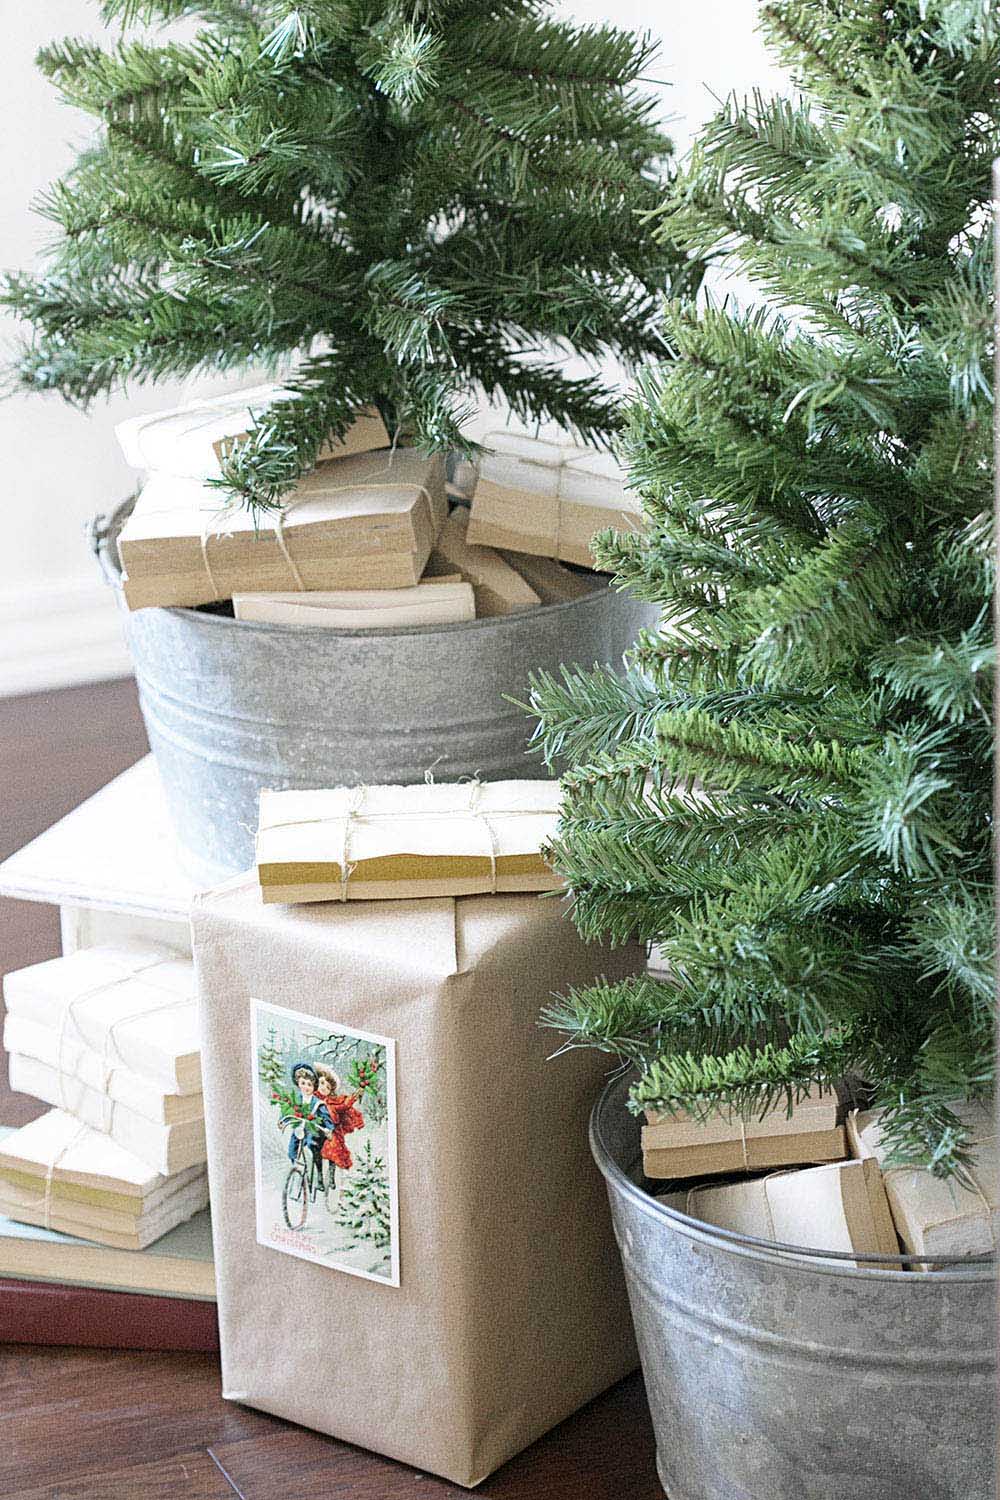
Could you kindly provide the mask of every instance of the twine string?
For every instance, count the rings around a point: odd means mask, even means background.
[[[43,1197],[43,1227],[47,1230],[51,1229],[52,1201],[54,1177],[56,1171],[67,1155],[84,1136],[90,1128],[85,1122],[81,1122],[78,1128],[66,1143],[56,1154],[46,1170]]]
[[[61,1107],[69,1113],[77,1112],[66,1102],[66,1079],[71,1076],[79,1083],[81,1100],[87,1085],[78,1075],[71,1075],[64,1064],[68,1027],[72,1024],[83,1047],[94,1051],[82,1027],[77,1011],[81,1005],[149,971],[177,961],[172,957],[142,962],[125,969],[122,973],[93,985],[71,999],[62,1009],[57,1047],[57,1074]],[[153,984],[146,980],[147,987],[169,996],[167,1000],[153,1006],[143,1005],[116,1018],[104,1032],[102,1048],[102,1076],[99,1091],[102,1104],[102,1133],[112,1133],[116,1101],[109,1098],[111,1079],[119,1067],[128,1068],[128,1063],[121,1051],[117,1034],[120,1028],[135,1020],[191,1004],[190,995],[181,995],[165,986]]]
[[[499,850],[498,837],[489,815],[479,806],[483,783],[475,780],[471,785],[468,811],[475,823],[485,831],[490,861],[491,894],[496,896],[498,889],[498,870]]]

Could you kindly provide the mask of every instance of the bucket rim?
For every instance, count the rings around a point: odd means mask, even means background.
[[[899,1280],[922,1285],[952,1285],[956,1282],[994,1282],[998,1276],[995,1258],[989,1255],[938,1257],[934,1265],[948,1267],[947,1273],[915,1269],[927,1260],[927,1256],[899,1254],[895,1256],[832,1251],[761,1239],[711,1225],[665,1205],[633,1181],[608,1146],[605,1130],[610,1114],[624,1110],[624,1095],[629,1084],[629,1073],[620,1071],[607,1082],[592,1108],[589,1125],[589,1138],[592,1155],[610,1190],[648,1217],[687,1237],[730,1253],[787,1265],[791,1261],[817,1274]]]
[[[237,620],[230,615],[218,614],[198,606],[148,606],[134,614],[155,611],[197,628],[250,630],[264,637],[299,639],[309,635],[336,640],[442,635],[454,635],[466,632],[502,632],[522,623],[527,624],[565,612],[595,607],[614,595],[628,592],[613,587],[611,575],[596,574],[597,586],[579,597],[512,612],[508,614],[440,624],[372,627],[341,627]],[[107,583],[114,589],[124,607],[120,564],[114,542],[121,525],[135,504],[138,495],[133,493],[120,502],[112,511],[94,516],[88,527],[93,549],[97,555]]]

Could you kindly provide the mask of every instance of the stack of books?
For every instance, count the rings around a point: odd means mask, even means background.
[[[134,1246],[153,1234],[157,1202],[162,1212],[164,1180],[151,1177],[127,1151],[83,1134],[52,1176],[48,1228],[34,1206],[45,1194],[46,1165],[77,1125],[54,1110],[19,1131],[0,1130],[0,1321],[5,1341],[151,1349],[214,1350],[218,1341],[211,1229],[204,1188],[191,1174],[184,1190],[188,1202],[202,1204],[196,1212],[165,1234],[157,1234],[138,1254]],[[131,1241],[131,1249],[93,1241],[95,1220],[112,1221],[127,1227],[118,1237]]]
[[[165,830],[158,785],[148,763],[127,774],[9,860],[0,870],[0,892],[59,905],[66,956],[8,975],[4,984],[7,1014],[4,1035],[13,1086],[54,1107],[20,1130],[0,1130],[0,1326],[7,1341],[165,1350],[215,1350],[218,1342],[197,1017],[185,915],[189,893]]]
[[[231,604],[236,619],[265,624],[322,626],[348,630],[438,626],[509,614],[573,599],[607,585],[595,575],[589,541],[594,531],[616,523],[635,529],[639,511],[625,492],[622,470],[604,454],[494,434],[500,451],[484,458],[482,486],[474,495],[448,490],[444,460],[393,444],[377,412],[362,412],[341,439],[324,447],[315,466],[285,498],[281,511],[255,516],[234,504],[219,483],[224,462],[274,402],[290,397],[280,387],[261,387],[126,421],[117,430],[125,457],[148,476],[117,541],[127,606]]]
[[[10,974],[3,983],[7,1014],[4,1032],[11,1086],[67,1113],[126,1148],[152,1170],[168,1178],[196,1167],[205,1173],[206,1147],[193,967],[190,959],[158,945],[96,946]]]

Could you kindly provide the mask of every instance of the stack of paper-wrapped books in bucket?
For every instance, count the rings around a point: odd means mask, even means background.
[[[444,459],[394,444],[376,411],[361,414],[341,440],[327,445],[314,468],[275,510],[252,515],[219,486],[222,463],[282,391],[265,387],[122,423],[118,430],[125,457],[148,476],[117,541],[128,607],[219,604],[230,600],[239,620],[357,629],[444,624],[501,615],[580,597],[594,587],[590,537],[608,527],[627,530],[639,527],[639,505],[624,489],[622,473],[614,461],[601,453],[503,433],[489,436],[472,505],[449,506]]]
[[[749,1121],[725,1109],[704,1119],[648,1114],[642,1133],[643,1167],[647,1178],[690,1184],[660,1194],[662,1202],[703,1222],[750,1237],[852,1258],[905,1256],[916,1269],[935,1269],[940,1259],[987,1253],[996,1247],[1000,1233],[997,1192],[998,1156],[992,1111],[988,1105],[955,1104],[955,1113],[971,1127],[975,1156],[962,1183],[939,1181],[928,1169],[892,1162],[883,1146],[881,1112],[852,1109],[832,1091],[813,1091],[798,1100],[790,1111],[783,1105]]]
[[[163,947],[92,947],[9,974],[3,983],[7,1014],[4,1031],[11,1087],[53,1106],[49,1112],[0,1140],[0,1212],[12,1219],[119,1249],[141,1250],[208,1205],[204,1110],[192,962]]]

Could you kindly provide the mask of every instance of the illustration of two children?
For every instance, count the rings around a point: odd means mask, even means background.
[[[299,1139],[304,1138],[312,1153],[320,1184],[324,1184],[323,1162],[329,1163],[327,1183],[332,1189],[335,1179],[335,1169],[351,1170],[352,1158],[344,1137],[364,1126],[364,1118],[356,1107],[357,1093],[346,1095],[340,1093],[340,1081],[335,1072],[325,1065],[298,1061],[291,1070],[293,1084],[297,1090],[304,1120],[291,1131],[288,1143],[288,1157],[294,1162],[297,1152]]]

